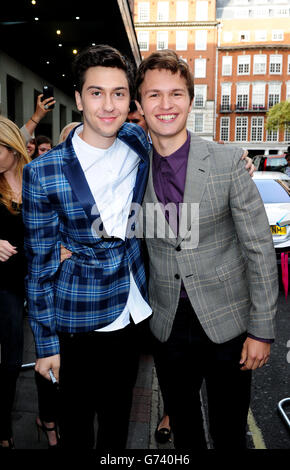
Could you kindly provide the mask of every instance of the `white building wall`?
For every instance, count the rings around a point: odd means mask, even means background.
[[[43,85],[51,85],[45,79],[29,70],[29,69],[16,61],[5,53],[0,50],[0,113],[7,117],[7,74],[21,82],[23,91],[22,96],[22,102],[17,114],[16,124],[20,127],[25,124],[35,111],[34,102],[34,90],[38,90],[41,94]],[[60,104],[66,107],[66,122],[69,123],[72,119],[72,110],[77,111],[76,105],[73,97],[67,95],[60,90],[54,87],[54,96],[56,100],[55,107],[51,113],[52,121],[52,140],[55,145],[58,141],[60,130]]]
[[[192,108],[192,110],[189,114],[187,121],[187,127],[191,132],[195,133],[195,128],[194,126],[195,118],[194,116],[196,113],[204,115],[203,120],[203,132],[196,133],[199,136],[208,140],[212,141],[214,137],[214,128],[215,110],[215,106],[214,101],[207,101],[205,108]]]

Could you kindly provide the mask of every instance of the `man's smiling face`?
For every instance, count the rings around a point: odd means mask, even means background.
[[[96,66],[97,67],[90,67],[86,72],[81,94],[76,90],[76,101],[78,109],[83,112],[84,126],[83,137],[86,142],[94,146],[102,148],[108,148],[114,141],[121,125],[125,122],[129,109],[130,96],[128,80],[124,71],[120,69],[116,68]]]
[[[179,140],[183,143],[184,135],[186,135],[186,123],[192,104],[189,95],[185,79],[178,73],[174,74],[170,71],[165,69],[146,70],[144,80],[140,87],[141,101],[141,108],[144,114],[154,144],[154,139],[173,138]]]

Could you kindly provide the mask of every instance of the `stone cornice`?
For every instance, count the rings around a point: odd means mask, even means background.
[[[215,27],[221,22],[217,21],[178,21],[174,22],[151,22],[135,23],[135,27],[136,29],[141,28],[155,28],[159,29],[164,28],[181,28],[198,27],[202,26],[203,27]]]
[[[240,50],[244,50],[263,49],[273,49],[277,50],[282,49],[290,49],[290,45],[284,44],[256,44],[258,43],[251,45],[243,45],[223,46],[219,46],[218,49],[219,51]]]

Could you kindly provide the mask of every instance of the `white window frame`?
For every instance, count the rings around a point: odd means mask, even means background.
[[[284,39],[284,31],[282,30],[272,30],[272,41],[283,41]]]
[[[231,76],[232,74],[232,56],[223,56],[222,59],[222,76]]]
[[[289,101],[290,101],[290,81],[286,82],[286,100]]]
[[[240,31],[239,34],[239,41],[242,42],[249,42],[250,40],[250,31]]]
[[[157,20],[158,22],[167,21],[169,20],[169,2],[167,1],[157,2]]]
[[[208,1],[196,1],[196,18],[195,16],[196,21],[207,21],[208,19]]]
[[[266,141],[269,142],[278,142],[279,138],[279,131],[277,130],[273,130],[275,131],[267,131],[266,134]]]
[[[196,30],[195,33],[195,50],[207,50],[207,30]]]
[[[281,101],[281,84],[269,83],[268,90],[268,106],[269,108],[277,104]]]
[[[265,18],[269,17],[269,7],[265,6],[254,6],[254,8],[250,8],[249,14],[249,18],[250,17],[258,19]],[[260,3],[262,3],[261,1]]]
[[[265,107],[265,83],[253,83],[252,86],[252,105],[253,109],[260,109],[261,107]]]
[[[265,75],[267,70],[267,55],[265,54],[256,54],[258,55],[254,55],[253,68],[253,74],[257,74],[256,75],[260,74]]]
[[[142,22],[141,23],[150,21],[150,2],[140,2],[138,5],[138,22]]]
[[[188,48],[188,31],[176,31],[176,49],[177,51],[182,50],[187,50]]]
[[[290,140],[290,129],[288,128],[289,129],[285,129],[284,132],[284,141],[289,142]]]
[[[238,116],[236,117],[235,128],[235,138],[236,142],[245,142],[247,141],[248,131],[248,117],[246,116],[241,116],[243,117]],[[240,132],[240,138],[237,137],[239,137],[238,135]]]
[[[238,6],[236,6],[234,12],[235,10],[235,18],[240,18],[244,19],[249,17],[249,8],[242,7]]]
[[[168,31],[158,31],[157,34],[157,42],[156,46],[157,50],[161,50],[168,49]],[[164,43],[164,47],[160,45],[163,43]]]
[[[138,34],[138,42],[140,51],[149,51],[149,31],[139,31]]]
[[[251,141],[256,142],[263,142],[264,126],[264,117],[262,116],[253,116],[251,120]]]
[[[194,78],[206,78],[206,59],[204,58],[196,58],[194,62]]]
[[[221,117],[220,124],[220,140],[227,142],[229,141],[230,133],[230,118],[228,117]]]
[[[276,7],[275,10],[275,16],[281,17],[285,17],[289,16],[289,8],[285,7]]]
[[[255,30],[255,41],[259,42],[266,41],[267,39],[267,30]]]
[[[282,66],[283,56],[279,54],[272,54],[274,55],[270,55],[269,66],[269,74],[273,75],[281,75],[282,73]]]
[[[238,55],[237,71],[237,75],[248,75],[250,74],[251,64],[251,56],[249,55],[240,55],[239,57]]]
[[[188,21],[188,1],[177,1],[176,4],[176,21]]]
[[[221,86],[221,111],[228,111],[230,110],[231,102],[231,84],[229,83],[223,83]]]
[[[207,94],[207,85],[195,85],[195,86],[194,107],[199,108],[204,108],[206,104]]]
[[[194,116],[194,132],[197,133],[203,133],[204,131],[204,114],[202,113],[195,113]],[[197,120],[200,119],[200,121]]]
[[[248,110],[249,106],[249,84],[245,83],[237,83],[236,100],[236,107],[237,109],[241,109]]]

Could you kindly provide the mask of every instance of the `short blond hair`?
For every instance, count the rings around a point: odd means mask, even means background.
[[[70,131],[76,127],[77,126],[83,123],[79,122],[70,122],[72,123],[68,123],[62,130],[60,134],[58,143],[61,143],[65,141]]]

